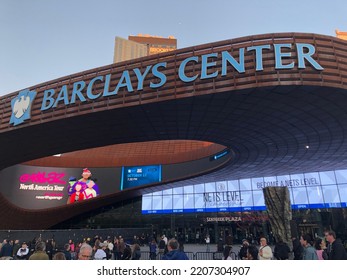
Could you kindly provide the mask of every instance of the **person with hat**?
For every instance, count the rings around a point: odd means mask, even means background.
[[[87,168],[84,168],[82,174],[82,178],[78,181],[81,182],[82,182],[86,184],[86,188],[83,191],[84,199],[88,199],[96,197],[99,193],[98,187],[92,179],[91,181],[91,175],[92,175],[91,171]]]
[[[106,260],[107,258],[106,252],[105,251],[107,247],[107,243],[105,242],[100,242],[97,250],[95,253],[94,258],[94,260]]]
[[[68,186],[67,187],[68,195],[67,204],[70,204],[71,200],[70,202],[70,198],[74,191],[72,190],[74,190],[73,186],[74,186],[77,180],[76,178],[72,176],[72,177],[69,178]]]

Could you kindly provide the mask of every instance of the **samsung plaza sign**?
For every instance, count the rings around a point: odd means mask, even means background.
[[[240,48],[236,52],[239,60],[236,60],[231,52],[225,51],[189,57],[182,61],[178,68],[178,78],[183,82],[187,83],[195,81],[197,79],[211,79],[219,76],[223,77],[228,75],[228,65],[241,74],[246,72],[245,63],[245,52],[254,52],[255,56],[255,71],[263,71],[263,53],[267,51],[273,51],[275,55],[274,66],[276,70],[289,69],[293,69],[296,64],[299,69],[306,69],[306,63],[310,64],[313,68],[320,71],[324,69],[312,56],[315,54],[315,48],[312,44],[303,43],[289,44],[270,44]],[[72,84],[72,90],[68,91],[68,85],[64,85],[58,89],[55,88],[47,89],[43,92],[43,98],[40,110],[45,111],[63,104],[66,106],[74,104],[78,101],[83,102],[94,100],[105,97],[111,97],[117,95],[120,89],[124,89],[128,92],[134,92],[134,84],[137,84],[136,90],[141,92],[144,88],[144,83],[150,72],[155,82],[150,81],[149,88],[156,89],[161,87],[166,84],[167,78],[163,71],[167,66],[167,62],[162,62],[152,65],[148,65],[143,72],[138,68],[123,71],[114,90],[110,90],[110,85],[113,79],[111,74],[96,76],[87,83],[83,79]],[[12,113],[9,124],[18,125],[22,123],[26,120],[30,119],[31,105],[36,96],[37,92],[27,89],[19,92],[18,96],[11,100]],[[186,70],[187,64],[196,64],[201,63],[201,69],[200,73],[193,76],[189,75]],[[297,61],[293,61],[289,62],[288,58],[292,57],[293,45],[295,46]],[[217,64],[217,59],[221,60],[221,71],[213,71]],[[94,88],[96,84],[103,84],[103,89],[96,92]],[[132,80],[130,76],[131,71],[136,75],[136,81]]]

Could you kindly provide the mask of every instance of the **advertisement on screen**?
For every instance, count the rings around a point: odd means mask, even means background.
[[[120,168],[111,168],[107,169],[95,168],[69,168],[17,165],[1,171],[0,182],[1,186],[7,186],[2,189],[2,194],[12,203],[20,208],[29,209],[42,209],[55,207],[75,203],[79,203],[85,200],[92,199],[101,195],[105,195],[119,190]]]
[[[250,178],[237,180],[210,182],[194,185],[185,186],[147,194],[142,197],[142,214],[177,213],[208,212],[228,212],[251,211],[261,211],[266,209],[263,191],[264,187],[278,186],[287,187],[289,191],[292,209],[306,209],[347,207],[347,170],[337,170],[333,171],[317,172],[297,174],[292,174],[269,177]]]
[[[152,165],[148,166],[138,166],[126,167],[122,167],[121,184],[121,190],[140,186],[154,183],[161,182],[161,165]]]

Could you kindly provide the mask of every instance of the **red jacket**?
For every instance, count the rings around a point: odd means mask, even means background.
[[[70,198],[70,203],[74,203],[80,201],[82,201],[84,198],[84,196],[82,192],[81,191],[78,195],[78,199],[76,201],[76,192],[72,194]]]

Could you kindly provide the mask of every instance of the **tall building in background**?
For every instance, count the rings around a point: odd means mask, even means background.
[[[165,38],[158,36],[144,35],[140,34],[136,36],[128,36],[128,40],[120,37],[115,37],[114,58],[113,62],[115,63],[131,59],[139,58],[145,56],[175,50],[177,49],[177,40],[172,36]]]
[[[335,30],[336,36],[338,38],[345,40],[347,40],[347,32],[339,31],[340,30]]]
[[[148,55],[148,49],[147,45],[140,44],[120,37],[116,37],[115,39],[114,56],[113,63],[115,63],[127,60],[143,57]]]

